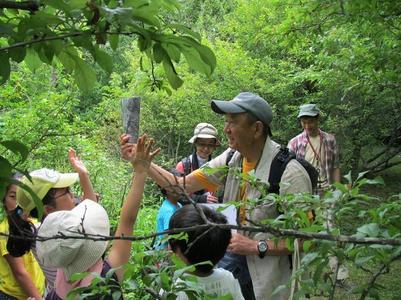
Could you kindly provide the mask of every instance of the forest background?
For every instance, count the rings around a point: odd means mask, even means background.
[[[120,100],[135,95],[142,97],[140,130],[154,138],[162,151],[156,162],[169,169],[193,150],[188,142],[197,123],[206,121],[218,127],[223,144],[215,153],[222,151],[227,145],[223,132],[224,119],[210,110],[210,99],[230,99],[242,91],[251,91],[264,97],[273,108],[274,117],[272,125],[274,140],[283,144],[302,130],[296,120],[299,104],[316,102],[322,111],[322,129],[335,134],[341,150],[341,167],[343,175],[351,171],[354,179],[361,171],[369,171],[368,177],[382,176],[386,186],[363,190],[378,198],[370,206],[379,205],[392,195],[400,193],[401,154],[401,69],[401,5],[395,1],[331,1],[311,1],[243,0],[227,1],[196,0],[180,2],[180,10],[163,14],[165,22],[184,25],[201,34],[203,44],[211,48],[215,55],[217,63],[214,72],[207,75],[197,72],[201,67],[182,61],[174,65],[182,81],[171,79],[162,66],[151,61],[142,51],[137,37],[120,35],[118,40],[108,40],[100,49],[112,58],[97,64],[84,48],[78,54],[87,62],[81,77],[67,69],[56,59],[48,61],[33,51],[28,50],[24,59],[10,64],[10,77],[6,81],[4,55],[0,52],[3,83],[0,89],[0,132],[2,141],[13,140],[22,142],[30,150],[27,159],[23,162],[11,152],[2,149],[1,155],[20,168],[31,170],[43,167],[53,168],[65,172],[71,171],[67,157],[68,148],[73,147],[85,162],[90,171],[93,184],[109,214],[113,227],[118,221],[118,212],[130,181],[131,168],[120,158],[118,138],[122,132]],[[137,227],[137,235],[150,233],[155,226],[155,216],[162,199],[156,186],[149,180]],[[381,282],[377,293],[385,299],[397,298],[401,293],[398,276],[401,266],[398,262]],[[344,233],[360,226],[361,220],[352,215],[343,224]],[[351,283],[359,284],[361,273],[351,265]],[[141,251],[147,242],[134,244],[134,251]],[[1,26],[1,36],[7,36],[5,27]],[[0,45],[6,46],[5,39],[0,38]]]

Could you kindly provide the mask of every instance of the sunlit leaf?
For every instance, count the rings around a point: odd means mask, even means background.
[[[42,65],[42,62],[39,56],[36,51],[31,48],[28,48],[27,51],[26,55],[25,60],[24,60],[29,69],[33,72],[37,69]]]
[[[91,90],[92,90],[96,81],[96,75],[92,67],[86,63],[81,59],[78,57],[76,57],[75,62],[75,66],[74,75],[76,83],[82,92],[87,93]]]
[[[173,89],[178,89],[183,84],[183,80],[179,77],[170,59],[165,58],[163,61],[163,66],[168,80],[170,84]]]
[[[108,38],[110,46],[113,50],[116,50],[118,47],[119,39],[119,35],[117,34],[109,34]]]
[[[110,74],[113,70],[113,63],[111,57],[105,52],[97,48],[95,50],[95,57],[96,61],[102,68],[104,70],[108,73]]]

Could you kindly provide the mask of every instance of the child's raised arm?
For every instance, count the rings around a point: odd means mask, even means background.
[[[97,198],[90,180],[89,173],[86,167],[81,159],[76,155],[76,151],[72,148],[69,148],[68,154],[69,160],[72,166],[79,176],[80,182],[83,192],[83,199],[89,199],[97,202]]]
[[[134,168],[134,171],[132,184],[121,210],[120,219],[115,236],[132,236],[134,224],[136,220],[143,194],[145,182],[150,165],[153,159],[160,151],[160,148],[152,152],[152,148],[154,143],[153,139],[148,139],[145,134],[138,139],[135,158],[131,162]],[[127,240],[114,240],[108,258],[109,263],[112,268],[120,267],[128,262],[131,252],[131,246],[132,242]],[[124,271],[121,269],[115,271],[120,282],[123,280]]]

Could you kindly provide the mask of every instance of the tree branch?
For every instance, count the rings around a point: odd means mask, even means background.
[[[82,36],[87,35],[108,34],[127,35],[140,34],[140,33],[136,31],[128,32],[87,32],[80,31],[78,32],[72,32],[64,34],[51,36],[45,36],[35,39],[28,41],[21,42],[0,48],[0,52],[5,51],[16,48],[29,46],[34,44],[43,42],[45,41],[60,40],[72,37]]]
[[[373,244],[397,246],[401,245],[401,239],[364,237],[363,238],[359,237],[344,235],[335,236],[328,233],[311,233],[288,229],[279,229],[269,225],[259,226],[261,227],[223,224],[218,224],[210,222],[209,223],[190,227],[169,230],[142,236],[107,236],[77,232],[78,235],[70,236],[59,234],[51,237],[35,236],[33,234],[29,237],[25,236],[26,237],[17,236],[2,232],[0,232],[0,236],[10,237],[22,240],[29,240],[44,241],[56,239],[84,239],[96,241],[126,240],[135,241],[146,240],[154,237],[155,236],[166,234],[177,234],[177,233],[194,231],[200,229],[206,230],[212,227],[216,227],[224,229],[234,229],[249,232],[261,232],[270,233],[277,237],[292,237],[305,239],[309,240],[313,239],[320,240],[326,240],[335,242],[359,244],[371,245]]]
[[[36,1],[20,1],[22,2],[4,0],[0,0],[0,9],[6,8],[11,9],[27,10],[33,12],[37,11],[39,8],[39,3]]]
[[[387,265],[401,258],[401,254],[394,256],[389,262],[388,264],[384,264],[381,267],[378,271],[374,274],[369,282],[368,286],[364,289],[359,300],[362,300],[366,298],[370,289],[371,289],[378,278],[381,275],[389,272],[389,266]]]

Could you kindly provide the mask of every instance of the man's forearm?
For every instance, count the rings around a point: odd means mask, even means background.
[[[148,172],[148,176],[152,178],[159,186],[163,188],[168,186],[175,185],[176,185],[176,182],[174,177],[171,173],[159,166],[152,162]],[[177,179],[179,183],[180,182],[178,177]]]
[[[171,173],[156,164],[152,163],[150,168],[148,174],[160,187],[164,188],[170,186],[178,186],[177,185],[184,187],[187,193],[191,193],[195,192],[204,188],[196,179],[193,175],[189,174],[189,175],[185,177],[185,187],[184,184],[184,177],[176,177]]]

